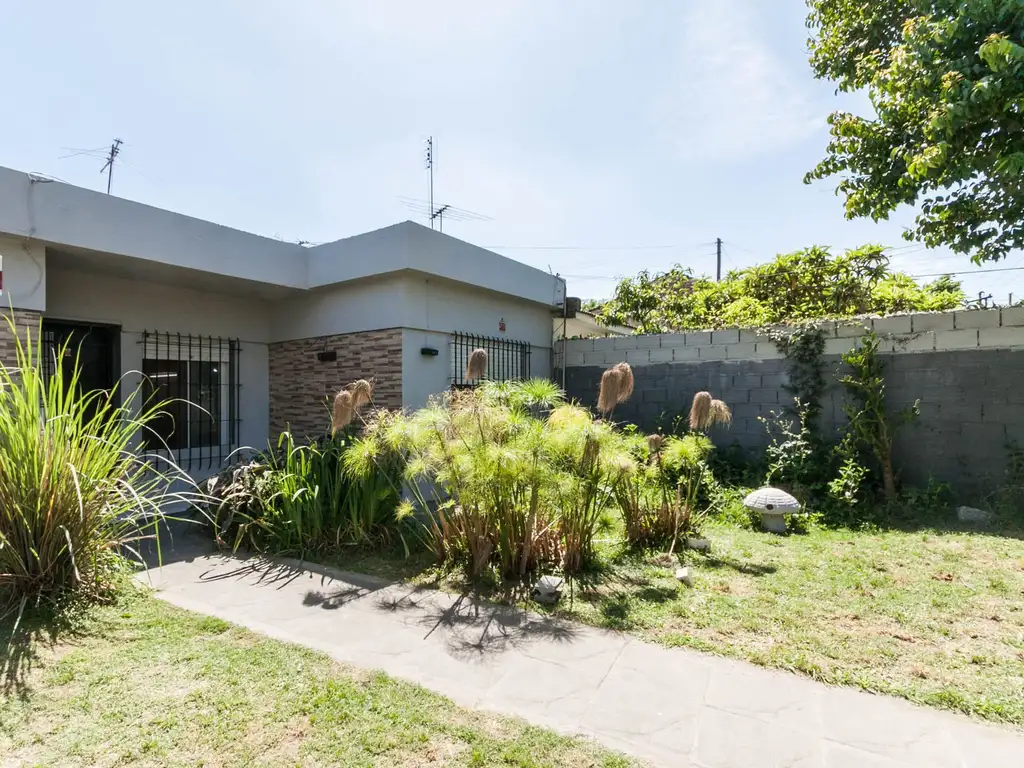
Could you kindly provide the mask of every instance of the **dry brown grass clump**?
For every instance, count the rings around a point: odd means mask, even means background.
[[[622,362],[605,371],[601,380],[597,409],[607,418],[616,406],[628,400],[634,390],[634,378],[631,368],[628,363]]]
[[[331,430],[333,436],[338,431],[349,425],[355,416],[355,409],[353,405],[353,396],[351,392],[347,390],[342,390],[337,393],[333,401]]]
[[[361,379],[354,382],[347,388],[352,393],[353,406],[356,410],[370,403],[372,399],[372,383],[365,379]]]
[[[469,357],[465,374],[466,380],[476,380],[484,377],[487,371],[488,355],[487,351],[481,348],[474,349]]]
[[[709,392],[701,391],[694,396],[689,417],[689,424],[691,431],[698,431],[705,432],[712,426],[716,424],[730,425],[732,419],[731,412],[725,401],[714,399]]]
[[[331,431],[332,435],[348,426],[354,419],[361,408],[371,402],[373,386],[369,380],[361,379],[350,384],[344,389],[338,392],[334,399],[332,408]]]
[[[701,431],[706,428],[710,416],[712,397],[710,393],[706,391],[700,391],[695,394],[693,399],[689,416],[689,426],[692,431]]]
[[[650,434],[647,439],[649,452],[652,457],[660,453],[664,445],[665,441],[664,435],[658,434]]]

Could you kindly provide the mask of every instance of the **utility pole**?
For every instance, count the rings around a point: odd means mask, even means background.
[[[723,242],[721,238],[716,238],[717,253],[716,282],[721,282],[722,250]]]
[[[105,164],[101,170],[101,176],[103,172],[108,172],[107,191],[108,196],[111,192],[111,188],[113,169],[115,160],[119,153],[122,142],[120,138],[116,138],[112,144]]]
[[[431,228],[434,229],[434,223],[435,213],[433,199],[433,178],[434,156],[434,144],[432,136],[426,140],[426,168],[429,174],[429,207]]]

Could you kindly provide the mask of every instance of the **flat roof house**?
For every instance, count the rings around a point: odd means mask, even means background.
[[[41,319],[46,347],[52,350],[69,337],[79,349],[85,387],[106,389],[122,377],[129,391],[142,383],[159,396],[188,400],[201,406],[173,414],[156,426],[184,468],[197,477],[212,473],[239,446],[263,447],[289,425],[296,433],[319,434],[327,426],[326,396],[357,378],[375,378],[375,403],[389,407],[420,407],[432,395],[460,382],[467,353],[477,346],[489,346],[492,378],[547,376],[551,373],[552,309],[564,305],[565,280],[409,221],[311,248],[260,236],[0,166],[0,244],[3,311],[13,308],[17,324],[35,328]],[[0,326],[0,363],[12,362],[12,337],[6,323]]]

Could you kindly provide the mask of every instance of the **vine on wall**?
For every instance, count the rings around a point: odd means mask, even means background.
[[[821,328],[815,325],[804,325],[796,327],[769,329],[767,335],[789,362],[789,384],[785,387],[800,404],[800,408],[806,412],[807,426],[815,433],[821,429],[818,421],[822,408],[822,401],[827,389],[823,358],[825,347],[825,335]]]

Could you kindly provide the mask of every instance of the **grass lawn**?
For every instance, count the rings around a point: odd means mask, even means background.
[[[31,669],[10,680],[0,703],[0,766],[79,766],[321,766],[624,766],[632,764],[587,742],[565,738],[515,720],[468,711],[421,688],[377,674],[343,668],[322,654],[265,638],[217,619],[196,616],[141,594],[131,594],[115,605],[91,610],[76,631],[51,643],[9,644],[11,622],[0,623],[0,659],[9,664],[28,649],[36,655]]]
[[[714,547],[710,556],[687,552],[683,561],[694,569],[693,589],[677,584],[672,571],[639,558],[620,557],[604,581],[557,610],[589,624],[629,631],[667,646],[684,646],[803,673],[821,681],[896,695],[927,705],[957,710],[987,719],[1024,725],[1024,540],[984,534],[888,531],[875,533],[814,528],[809,534],[781,537],[718,523],[707,528]]]
[[[606,567],[586,585],[576,585],[572,600],[564,599],[555,613],[590,624],[625,631],[668,646],[684,646],[805,674],[821,681],[900,696],[919,703],[1024,726],[1024,540],[1017,536],[964,532],[850,531],[815,527],[808,534],[780,537],[722,523],[710,523],[706,530],[714,545],[710,556],[686,551],[681,561],[694,569],[694,587],[681,586],[674,578],[675,567],[658,566],[652,558],[605,551]],[[381,557],[362,556],[335,561],[342,567],[407,579],[425,560],[395,562]],[[415,580],[458,589],[460,585],[427,569]]]

